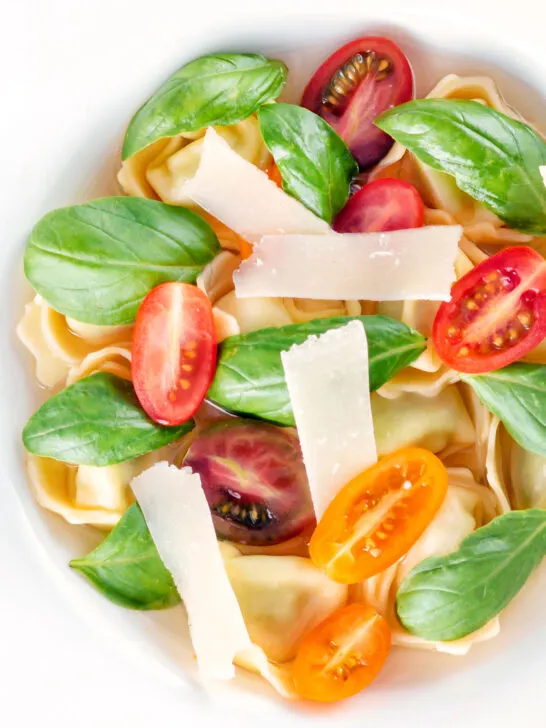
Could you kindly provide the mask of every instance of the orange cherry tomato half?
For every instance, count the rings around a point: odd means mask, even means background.
[[[421,448],[407,447],[387,456],[349,482],[330,503],[312,536],[310,543],[310,555],[313,562],[335,581],[348,584],[358,583],[385,570],[403,556],[423,533],[442,504],[448,488],[448,475],[445,467],[435,455]]]
[[[435,348],[439,356],[449,367],[464,373],[480,373],[502,368],[521,358],[540,343],[546,336],[546,260],[531,247],[519,246],[502,250],[481,263],[452,286],[450,301],[441,304],[434,320],[432,336]]]
[[[216,362],[217,344],[211,304],[205,294],[196,286],[180,282],[168,282],[155,287],[146,297],[139,308],[135,323],[132,352],[132,378],[136,394],[144,410],[156,422],[166,425],[178,425],[193,416],[203,401],[214,374]]]
[[[296,691],[301,697],[322,702],[330,702],[342,700],[353,696],[361,691],[374,680],[382,668],[390,651],[391,643],[391,631],[387,621],[368,605],[354,603],[338,610],[317,626],[306,636],[300,644],[293,664],[292,673]]]

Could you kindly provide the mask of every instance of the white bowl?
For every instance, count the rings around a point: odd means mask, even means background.
[[[334,17],[326,2],[301,3],[299,13],[287,2],[277,2],[275,9],[261,9],[244,2],[215,3],[185,9],[179,0],[135,0],[131,2],[52,0],[40,10],[31,0],[19,0],[11,15],[16,21],[0,45],[0,57],[7,87],[2,93],[3,169],[0,179],[2,218],[0,257],[2,309],[2,398],[1,416],[3,480],[12,484],[39,543],[52,589],[62,589],[67,611],[77,608],[105,645],[113,644],[153,675],[147,683],[152,695],[163,680],[180,682],[180,710],[189,726],[227,704],[230,717],[248,721],[256,715],[287,727],[355,724],[373,719],[397,726],[482,726],[543,725],[546,719],[535,719],[536,712],[546,714],[546,693],[539,678],[546,672],[546,569],[535,575],[503,617],[501,637],[475,648],[464,658],[398,649],[373,687],[357,699],[325,711],[281,703],[258,679],[245,679],[252,692],[246,695],[239,686],[218,686],[211,694],[218,707],[204,701],[198,687],[182,609],[153,613],[132,613],[111,605],[65,566],[70,558],[83,553],[98,540],[96,531],[71,526],[38,508],[29,493],[22,465],[21,428],[40,399],[30,358],[14,338],[14,328],[29,293],[21,271],[22,248],[33,223],[49,209],[117,192],[115,178],[123,129],[138,105],[176,68],[197,55],[214,50],[262,51],[286,59],[292,72],[285,96],[294,101],[305,79],[323,57],[346,39],[374,32],[388,34],[403,46],[414,66],[420,94],[425,92],[446,72],[492,74],[508,100],[531,120],[546,124],[546,52],[544,43],[545,9],[530,0],[519,0],[516,12],[512,4],[497,2],[488,9],[486,0],[463,0],[437,11],[433,2],[390,0],[383,8],[342,0],[336,0]],[[71,666],[58,664],[55,671],[69,684]],[[72,652],[74,661],[86,659],[75,643]],[[157,720],[173,720],[158,707]]]

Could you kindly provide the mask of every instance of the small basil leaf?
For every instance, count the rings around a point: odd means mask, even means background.
[[[318,216],[330,223],[349,198],[351,181],[358,173],[358,166],[346,144],[330,125],[313,112],[298,106],[287,104],[271,104],[262,107],[258,112],[260,127],[265,142],[272,154],[282,177],[284,191],[297,199]]]
[[[228,53],[203,56],[185,65],[167,80],[143,105],[135,114],[127,129],[122,150],[122,159],[126,159],[157,140],[214,125],[230,125],[245,119],[266,102],[276,98],[280,93],[286,81],[287,68],[282,62],[268,59],[260,55]]]
[[[536,509],[508,513],[498,517],[466,538],[457,551],[449,555],[426,559],[409,573],[397,592],[396,603],[398,617],[406,630],[424,639],[434,641],[450,641],[462,638],[483,626],[503,609],[519,591],[546,554],[546,511]]]
[[[368,340],[369,356],[370,390],[374,391],[417,358],[426,348],[425,338],[398,321],[381,316],[362,316],[358,317],[336,317],[276,328],[269,328],[246,334],[229,337],[221,344],[216,374],[207,396],[210,401],[227,410],[237,414],[254,416],[277,424],[291,426],[295,424],[280,355],[294,344],[302,344],[309,335],[319,335],[330,329],[340,327],[355,319],[361,320],[365,327]]]
[[[520,446],[527,450],[546,456],[546,365],[519,362],[499,370],[479,375],[461,375],[461,379],[471,386],[485,406],[501,420],[509,433]]]
[[[175,427],[162,427],[151,420],[141,408],[131,383],[111,374],[101,372],[80,380],[47,400],[28,421],[23,431],[23,441],[27,450],[33,454],[79,465],[105,466],[126,461],[160,448],[178,439],[191,430],[194,425],[192,420]]]
[[[141,301],[151,289],[163,282],[174,281],[194,282],[206,264],[212,260],[219,250],[219,243],[213,230],[200,216],[186,209],[146,199],[126,197],[103,198],[86,204],[55,210],[44,216],[33,229],[25,251],[24,267],[26,276],[33,287],[56,310],[79,321],[97,324],[125,324],[133,321]]]
[[[483,204],[509,225],[520,231],[538,235],[546,234],[546,191],[538,167],[546,163],[546,142],[530,127],[475,101],[447,99],[422,99],[407,103],[389,110],[376,119],[376,125],[403,145],[419,159],[433,168],[453,175],[459,188]]]
[[[98,547],[85,557],[72,560],[70,566],[79,571],[105,596],[114,603],[123,607],[140,610],[158,610],[172,607],[180,603],[180,598],[170,573],[163,564],[151,536],[142,513],[138,504],[133,503],[113,530]]]

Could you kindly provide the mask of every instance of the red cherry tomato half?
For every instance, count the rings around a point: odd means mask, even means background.
[[[442,303],[435,318],[433,328],[433,342],[440,358],[452,368],[465,373],[481,373],[501,368],[521,358],[540,343],[546,336],[546,261],[539,253],[528,247],[522,246],[505,249],[483,262],[458,281],[452,288],[450,301]]]
[[[416,189],[411,184],[397,179],[386,178],[373,181],[367,184],[355,193],[338,215],[334,223],[334,229],[339,233],[380,232],[422,227],[424,223],[424,205]]]
[[[178,425],[193,416],[203,401],[215,372],[217,345],[211,304],[205,294],[194,285],[178,282],[168,282],[155,287],[146,297],[139,308],[135,323],[132,352],[132,379],[137,396],[144,410],[156,422],[166,425]]]
[[[411,100],[413,96],[413,74],[408,61],[399,47],[390,39],[383,37],[363,37],[349,43],[340,48],[320,66],[305,89],[302,99],[302,105],[323,117],[345,141],[362,169],[369,168],[383,157],[393,143],[393,139],[373,125],[376,117],[385,110]]]

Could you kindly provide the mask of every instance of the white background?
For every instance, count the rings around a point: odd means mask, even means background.
[[[309,0],[239,2],[148,0],[49,0],[0,0],[0,143],[10,164],[0,168],[0,245],[14,245],[4,237],[4,220],[29,214],[28,226],[40,215],[44,183],[50,171],[32,166],[30,154],[22,155],[26,163],[19,168],[15,146],[26,144],[39,153],[42,115],[48,115],[52,105],[70,103],[68,81],[62,98],[55,98],[55,77],[71,80],[76,105],[88,104],[91,109],[98,84],[118,84],[122,98],[124,69],[138,62],[146,89],[150,82],[145,76],[146,56],[160,45],[163,27],[170,47],[183,47],[184,38],[200,33],[216,16],[223,29],[233,27],[234,37],[257,24],[261,36],[267,36],[268,15],[275,13],[286,19],[288,30],[292,14],[308,14],[310,25],[341,9],[354,8],[356,34],[364,27],[355,17],[369,1]],[[227,704],[221,715],[208,708],[203,698],[200,711],[188,719],[185,688],[156,680],[89,628],[80,614],[70,609],[61,590],[51,580],[39,552],[41,545],[31,532],[17,497],[5,477],[0,484],[0,725],[7,728],[92,726],[130,728],[144,726],[198,726],[220,722],[225,727],[237,723],[235,706]],[[545,72],[546,17],[545,2],[489,0],[438,2],[385,0],[393,22],[398,20],[397,6],[408,18],[429,6],[444,14],[447,27],[454,18],[465,21],[474,40],[482,30],[501,24],[508,44],[514,35],[542,51],[536,73]],[[525,655],[505,668],[514,674],[515,701],[507,690],[496,692],[494,684],[483,686],[482,700],[470,709],[483,726],[515,726],[525,705],[525,726],[545,726],[544,671],[529,671]],[[465,697],[454,694],[439,728],[463,724]],[[77,129],[67,114],[65,132],[69,141],[88,132],[85,107],[73,115],[79,119]],[[119,133],[117,109],[113,107],[111,123],[107,108],[101,118],[104,124],[113,123],[112,139]],[[13,310],[1,310],[3,328],[12,326]],[[3,366],[0,386],[8,392],[12,382]],[[427,726],[428,707],[423,704],[422,719],[411,724]],[[14,423],[21,419],[16,400],[11,402]],[[255,717],[260,726],[268,725],[263,714]],[[342,718],[332,718],[332,725],[346,725]],[[400,726],[405,724],[404,708],[400,705]],[[78,165],[78,158],[69,158],[63,164]],[[96,54],[96,76],[89,58]],[[533,651],[531,635],[524,653]],[[532,718],[533,704],[542,712]],[[14,433],[2,432],[6,442]],[[366,725],[365,711],[359,724]],[[2,351],[2,363],[10,355]]]

